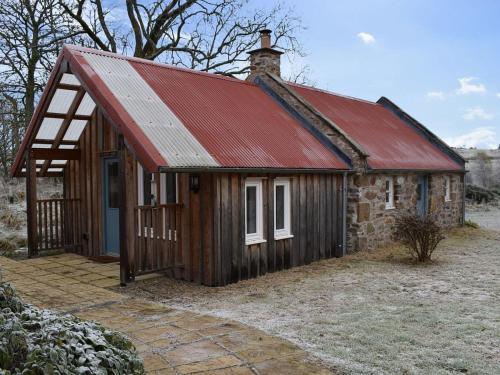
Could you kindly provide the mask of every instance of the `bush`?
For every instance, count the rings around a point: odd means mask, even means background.
[[[0,255],[3,256],[11,257],[16,249],[17,247],[15,243],[8,239],[0,239]]]
[[[440,241],[444,239],[441,228],[431,217],[427,216],[423,218],[414,214],[397,217],[395,228],[395,238],[401,242],[405,246],[416,261],[421,262],[430,261],[433,253]]]
[[[472,200],[478,204],[483,203],[488,203],[497,199],[500,197],[496,189],[490,190],[479,186],[471,185],[466,185],[466,198]]]
[[[144,374],[143,365],[130,341],[121,334],[108,330],[92,322],[86,322],[70,315],[62,315],[46,310],[42,310],[24,303],[18,296],[13,287],[6,283],[0,282],[0,373],[13,374]]]
[[[7,210],[2,211],[4,212],[0,214],[0,222],[2,222],[7,228],[11,229],[20,230],[24,222],[21,216],[15,212],[7,209]]]

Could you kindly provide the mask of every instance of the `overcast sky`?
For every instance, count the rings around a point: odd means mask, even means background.
[[[301,17],[306,28],[301,38],[308,56],[301,62],[311,67],[310,77],[316,86],[347,95],[375,101],[382,95],[386,96],[451,144],[457,146],[497,148],[500,142],[500,1],[492,0],[467,1],[463,0],[365,0],[361,1],[349,0],[322,1],[318,0],[285,0]],[[250,0],[258,4],[264,4],[265,0]]]

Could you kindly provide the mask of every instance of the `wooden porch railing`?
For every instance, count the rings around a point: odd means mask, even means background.
[[[181,216],[182,204],[166,204],[157,206],[137,206],[135,209],[135,224],[136,232],[134,258],[135,268],[135,275],[166,270],[179,265],[180,260]]]
[[[42,199],[36,201],[37,213],[37,231],[37,250],[40,251],[67,248],[73,248],[79,245],[81,236],[80,229],[80,203],[79,199],[68,199],[60,198],[58,199]]]

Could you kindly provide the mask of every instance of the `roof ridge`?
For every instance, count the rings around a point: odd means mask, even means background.
[[[137,57],[124,55],[107,51],[98,50],[96,49],[69,44],[64,44],[65,47],[71,50],[99,55],[103,56],[135,62],[140,64],[151,65],[165,69],[174,70],[196,75],[204,76],[210,78],[224,80],[230,82],[249,85],[256,87],[255,83],[236,78],[208,72],[199,71],[183,67],[168,64]]]
[[[348,99],[359,101],[364,103],[373,105],[377,106],[381,106],[380,105],[379,103],[359,98],[334,92],[328,90],[302,84],[287,81],[286,84],[293,86],[300,87],[327,94],[343,98]]]

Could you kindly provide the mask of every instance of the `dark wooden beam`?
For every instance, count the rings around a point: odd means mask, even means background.
[[[127,218],[128,210],[133,209],[133,207],[129,207],[127,196],[127,188],[128,184],[127,177],[127,166],[126,168],[127,161],[126,148],[123,135],[118,135],[118,167],[119,189],[119,199],[120,203],[119,208],[119,227],[120,249],[120,283],[123,287],[129,282],[134,281],[134,275],[131,273],[129,261],[129,245],[127,239]]]
[[[58,89],[62,89],[69,90],[77,91],[81,89],[81,85],[68,84],[62,83],[58,83],[57,86]]]
[[[80,150],[70,149],[54,149],[38,148],[31,150],[33,158],[46,160],[46,164],[48,160],[79,160],[81,154]]]
[[[51,112],[47,112],[44,116],[48,118],[60,119],[64,119],[63,120],[67,118],[67,114],[55,113]],[[89,121],[91,118],[91,116],[85,115],[80,115],[74,114],[72,118],[72,120],[82,120]]]
[[[26,185],[27,217],[28,252],[28,257],[33,257],[38,255],[37,226],[37,211],[36,202],[37,198],[36,185],[36,160],[30,152],[26,152]]]
[[[80,104],[85,94],[85,90],[82,88],[80,88],[72,102],[68,110],[68,112],[60,127],[52,145],[52,149],[57,149],[61,143],[63,139]],[[41,172],[43,175],[48,170],[49,164],[47,161],[43,166]]]

